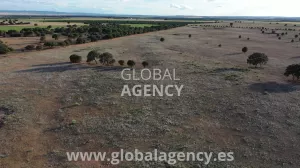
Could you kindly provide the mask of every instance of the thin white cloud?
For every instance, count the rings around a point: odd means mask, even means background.
[[[183,10],[187,10],[185,9],[191,10],[192,8],[190,6],[177,4],[170,4],[171,9],[172,8],[175,8]]]

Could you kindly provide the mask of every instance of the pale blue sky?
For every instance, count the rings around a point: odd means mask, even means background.
[[[300,16],[299,8],[300,0],[287,0],[283,1],[275,0],[1,0],[0,10],[35,10],[65,12],[84,12],[89,13],[112,14],[133,14],[156,15],[187,15],[210,16],[221,16],[219,15],[233,16]]]

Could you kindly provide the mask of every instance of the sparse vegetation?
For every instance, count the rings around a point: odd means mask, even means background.
[[[255,66],[256,68],[258,64],[259,65],[261,66],[264,65],[268,62],[268,57],[263,53],[254,53],[248,57],[247,62],[247,63]]]
[[[160,41],[163,42],[166,40],[164,38],[160,38]]]

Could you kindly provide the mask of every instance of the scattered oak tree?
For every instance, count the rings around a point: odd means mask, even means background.
[[[294,81],[295,77],[296,77],[298,81],[300,77],[300,64],[291,64],[293,65],[289,65],[286,69],[284,75],[288,77],[291,75],[292,75]]]
[[[104,53],[100,55],[99,56],[100,60],[99,58],[100,63],[102,63],[104,65],[110,65],[111,64],[113,59],[113,55],[111,53],[107,52]],[[113,64],[115,61],[114,59],[114,61]]]
[[[135,62],[132,60],[128,60],[127,65],[132,68],[134,65],[135,67]]]
[[[261,65],[259,66],[265,65],[268,61],[268,57],[263,53],[254,53],[248,57],[247,62],[248,64],[253,65],[256,67],[258,66],[256,65]]]
[[[100,54],[101,53],[99,53],[95,50],[91,51],[90,51],[87,56],[87,61],[86,62],[90,63],[91,61],[95,61],[97,65],[97,63],[96,58],[99,58]]]

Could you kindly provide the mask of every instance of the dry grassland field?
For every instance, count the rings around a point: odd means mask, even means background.
[[[296,31],[277,30],[281,32],[289,32],[280,40],[268,30],[263,34],[260,29],[224,28],[203,27],[198,24],[160,31],[71,46],[39,51],[11,53],[0,57],[0,116],[5,116],[5,122],[0,124],[0,168],[42,168],[46,167],[65,168],[123,167],[180,168],[298,168],[300,164],[299,156],[300,152],[300,87],[299,82],[283,75],[287,66],[299,63],[300,59],[299,38],[294,38],[294,34],[300,34],[299,27],[295,27]],[[143,151],[151,151],[155,149],[167,152],[174,151],[230,152],[234,152],[234,161],[227,162],[211,161],[207,166],[202,162],[179,162],[173,166],[163,162],[123,162],[114,166],[107,162],[88,161],[68,162],[66,151],[117,151],[121,149],[132,151],[136,149]],[[104,66],[93,62],[89,64],[85,63],[87,54],[93,50],[111,53],[116,60],[134,60],[136,64],[134,68],[138,76],[142,71],[142,61],[147,61],[150,69],[175,69],[177,81],[171,80],[127,81],[122,79],[121,74],[123,67],[117,63],[113,66]],[[123,86],[146,85],[185,85],[180,96],[151,96],[147,97],[121,96]],[[265,53],[269,59],[267,64],[257,68],[247,64],[247,57],[255,52]],[[267,22],[234,23],[234,26],[261,26],[273,28],[286,28],[283,23]],[[39,38],[23,38],[16,39],[0,38],[3,41],[17,48],[19,39],[24,43],[38,42]],[[71,54],[79,54],[83,59],[81,63],[73,64],[68,61]],[[247,54],[242,52],[243,46],[248,48]],[[229,22],[224,22],[217,25],[229,25]],[[165,38],[164,42],[159,41],[161,37]],[[291,23],[287,28],[294,28]],[[295,39],[292,44],[291,39]]]

